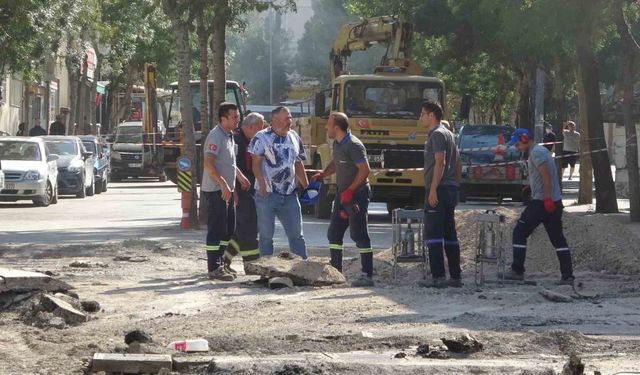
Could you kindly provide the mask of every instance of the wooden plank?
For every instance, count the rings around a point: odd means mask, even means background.
[[[41,273],[18,270],[4,268],[0,268],[0,293],[10,291],[21,292],[26,291],[37,290],[53,292],[66,291],[72,289],[70,285],[62,281],[52,278],[49,276]]]
[[[105,353],[95,353],[92,362],[92,371],[95,372],[103,371],[107,372],[126,373],[157,373],[163,368],[172,369],[172,359],[171,355],[146,354],[127,354]]]

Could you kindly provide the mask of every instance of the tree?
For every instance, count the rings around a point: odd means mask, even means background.
[[[636,127],[633,114],[634,98],[634,84],[636,81],[636,62],[640,51],[640,47],[631,33],[629,25],[625,17],[624,12],[625,4],[632,2],[624,0],[616,0],[610,4],[610,9],[613,15],[615,22],[617,31],[620,38],[619,54],[621,78],[623,86],[623,98],[622,111],[626,137],[626,160],[629,185],[630,215],[630,220],[636,222],[640,221],[640,176],[638,168],[638,147]]]

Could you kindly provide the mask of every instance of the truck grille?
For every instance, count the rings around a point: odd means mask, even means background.
[[[420,168],[424,166],[424,153],[421,145],[377,145],[367,144],[366,146],[371,168]]]
[[[141,161],[142,159],[142,155],[139,153],[120,153],[122,160],[129,161]]]

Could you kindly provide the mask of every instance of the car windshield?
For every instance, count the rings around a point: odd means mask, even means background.
[[[55,154],[62,156],[67,155],[78,155],[77,144],[72,140],[47,140],[46,143],[50,153]]]
[[[42,159],[38,144],[34,142],[16,141],[0,141],[0,160],[9,160],[32,161],[41,161]]]
[[[86,150],[86,151],[91,152],[95,155],[97,154],[96,149],[95,143],[90,141],[83,141],[83,144]]]
[[[521,159],[521,154],[513,147],[506,148],[506,145],[510,139],[513,129],[506,126],[492,126],[468,125],[463,128],[459,137],[459,146],[462,164],[476,164],[491,163],[500,160],[500,152],[496,153],[497,147],[499,143],[500,134],[502,134],[502,143],[506,149],[502,155],[504,156],[504,161],[512,161]],[[480,148],[482,150],[474,150]]]
[[[142,143],[143,139],[142,134],[142,126],[119,126],[116,131],[116,136],[115,143]]]
[[[374,117],[419,119],[421,111],[421,103],[426,99],[442,102],[442,95],[443,91],[441,85],[435,82],[383,81],[350,81],[345,86],[345,97],[344,101],[345,111],[348,116],[359,117]]]

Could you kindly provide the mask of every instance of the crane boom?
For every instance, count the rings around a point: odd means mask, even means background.
[[[410,57],[410,45],[413,29],[413,24],[406,22],[401,18],[396,16],[382,16],[365,19],[361,21],[342,25],[330,54],[331,66],[331,81],[343,74],[347,74],[347,59],[353,51],[362,51],[366,50],[376,43],[383,43],[387,45],[387,51],[376,71],[381,73],[388,72],[412,74],[421,74],[421,69]]]

